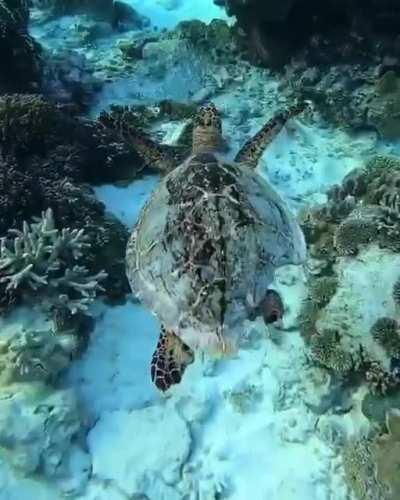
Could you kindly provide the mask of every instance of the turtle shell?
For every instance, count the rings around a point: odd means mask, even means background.
[[[151,309],[167,329],[174,330],[188,346],[194,349],[216,343],[222,336],[228,339],[249,316],[249,311],[262,301],[274,277],[275,269],[286,264],[301,264],[305,259],[306,249],[303,235],[295,219],[279,196],[266,181],[254,171],[239,164],[229,164],[208,153],[194,155],[163,179],[143,209],[128,245],[127,256],[127,275],[133,291],[147,307]]]

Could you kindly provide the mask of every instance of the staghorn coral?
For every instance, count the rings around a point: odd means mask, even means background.
[[[70,364],[72,354],[76,351],[77,345],[76,339],[70,335],[57,335],[51,331],[27,331],[23,330],[9,338],[0,342],[0,385],[18,382],[31,382],[36,381],[49,382],[54,380],[56,376]]]
[[[24,223],[22,231],[10,229],[9,236],[1,239],[0,254],[0,283],[6,283],[6,290],[22,289],[27,293],[45,290],[50,299],[55,302],[59,301],[70,309],[73,313],[79,310],[86,310],[88,306],[94,299],[98,291],[103,289],[99,284],[106,276],[103,271],[93,276],[89,275],[86,268],[77,263],[83,252],[89,245],[87,237],[82,230],[56,229],[51,209],[42,214],[41,219],[32,224]]]
[[[375,341],[379,343],[383,348],[389,357],[400,357],[400,330],[398,322],[394,319],[385,317],[378,319],[371,328],[371,334]]]
[[[340,335],[338,331],[332,329],[317,333],[312,336],[310,342],[310,353],[312,359],[341,377],[346,376],[354,367],[351,355],[342,348],[340,344]]]

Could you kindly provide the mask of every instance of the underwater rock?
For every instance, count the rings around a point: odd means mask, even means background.
[[[393,71],[388,71],[376,82],[374,92],[368,104],[367,119],[367,123],[375,127],[379,132],[381,136],[387,139],[396,138],[400,138],[400,76]]]
[[[76,118],[64,112],[58,107],[46,101],[42,96],[34,95],[11,94],[0,97],[0,152],[3,156],[10,155],[15,155],[18,159],[22,156],[27,163],[27,155],[37,162],[41,161],[47,166],[46,173],[49,180],[57,175],[57,169],[52,170],[46,161],[50,159],[59,161],[64,171],[58,175],[62,178],[67,177],[75,180],[95,183],[115,181],[126,177],[128,170],[133,174],[136,165],[140,171],[140,159],[129,146],[118,139],[116,135],[100,126],[97,122]],[[76,157],[71,162],[71,153]],[[29,167],[24,168],[29,171]]]
[[[255,62],[271,67],[280,67],[288,62],[292,56],[302,53],[310,61],[332,64],[333,60],[356,61],[369,58],[373,52],[392,53],[396,55],[394,40],[397,34],[396,23],[400,18],[399,4],[392,2],[371,2],[362,5],[349,0],[338,3],[332,0],[321,3],[310,0],[287,0],[280,2],[260,0],[243,1],[239,0],[215,0],[216,4],[225,6],[228,14],[236,16],[238,25],[246,34],[249,54]]]
[[[150,498],[160,498],[161,486],[169,485],[171,489],[180,481],[181,469],[189,455],[191,447],[191,439],[188,427],[185,421],[178,415],[173,406],[163,404],[129,412],[121,411],[116,411],[109,414],[105,413],[88,435],[88,444],[93,460],[93,474],[104,480],[111,479],[129,496],[142,494]],[[113,447],[117,455],[117,459],[110,451],[108,442],[112,434]],[[132,446],[126,446],[133,435],[137,436]],[[120,467],[121,462],[130,466]],[[160,441],[160,432],[164,438]],[[149,450],[157,451],[149,454]]]
[[[41,50],[39,45],[29,34],[28,29],[29,9],[27,0],[0,0],[0,93],[22,91],[26,92],[38,90],[40,86],[42,74],[42,63],[40,59],[40,54]]]
[[[400,495],[400,480],[398,472],[400,465],[400,414],[399,410],[389,410],[386,416],[386,422],[388,433],[377,437],[372,446],[373,457],[376,462],[376,476],[378,481],[385,485],[388,490],[384,498],[388,500],[396,500]]]
[[[90,16],[99,21],[107,21],[116,29],[142,29],[150,24],[150,20],[139,14],[129,3],[119,0],[33,0],[33,6],[40,10],[42,17],[49,19],[72,14],[85,14]]]
[[[0,448],[6,455],[10,464],[23,475],[41,474],[54,481],[64,480],[71,476],[76,471],[71,471],[70,464],[73,454],[77,454],[76,447],[71,445],[82,431],[80,415],[75,397],[70,390],[59,390],[55,391],[39,383],[13,385],[0,389]],[[79,453],[84,453],[82,449]]]
[[[363,398],[361,407],[363,415],[366,417],[372,422],[377,424],[382,430],[386,425],[386,414],[392,409],[400,410],[400,394],[399,390],[394,390],[396,391],[385,394],[381,394],[368,392]]]
[[[317,330],[321,332],[327,329],[337,329],[340,333],[340,346],[344,351],[352,356],[356,364],[363,361],[365,356],[382,364],[383,368],[388,371],[390,360],[373,338],[371,333],[371,329],[376,321],[383,316],[390,316],[395,314],[395,307],[391,294],[391,290],[396,277],[396,270],[400,262],[400,256],[375,247],[371,247],[360,254],[357,260],[343,258],[337,265],[338,290],[329,303],[320,313],[316,325]],[[359,350],[361,346],[363,355]],[[340,347],[336,343],[336,348]],[[367,310],[368,314],[363,313]]]

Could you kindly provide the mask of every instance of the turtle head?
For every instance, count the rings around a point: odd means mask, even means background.
[[[193,138],[193,153],[211,152],[220,150],[223,144],[222,137],[222,123],[220,115],[217,109],[213,103],[209,103],[199,109],[197,114],[194,119]]]

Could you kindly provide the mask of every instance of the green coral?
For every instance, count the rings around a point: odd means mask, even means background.
[[[400,331],[398,322],[394,319],[385,317],[381,317],[375,322],[371,328],[371,334],[375,341],[381,345],[389,357],[400,357]]]
[[[342,455],[345,474],[345,479],[347,484],[351,489],[358,500],[383,500],[385,499],[383,486],[376,480],[376,467],[371,450],[372,441],[368,439],[364,438],[360,440],[351,440],[344,447]]]
[[[27,293],[45,290],[47,295],[51,301],[61,303],[72,311],[85,310],[94,299],[98,291],[103,289],[98,283],[107,276],[103,271],[92,276],[88,275],[86,268],[78,264],[78,260],[82,257],[84,250],[90,246],[87,237],[82,230],[72,230],[65,228],[60,231],[55,226],[52,210],[48,209],[37,222],[30,224],[24,222],[22,231],[18,230],[9,230],[9,236],[0,239],[0,283],[6,284],[6,290],[22,289]]]
[[[388,411],[392,409],[400,409],[400,392],[399,390],[385,394],[381,394],[368,392],[364,397],[362,402],[361,409],[364,416],[373,423],[378,425],[380,429],[384,429],[386,425],[386,416]]]
[[[310,351],[312,359],[333,372],[338,375],[343,376],[347,375],[353,368],[353,361],[351,355],[341,347],[340,339],[340,335],[337,330],[327,329],[322,332],[318,332],[311,337],[310,344]]]

